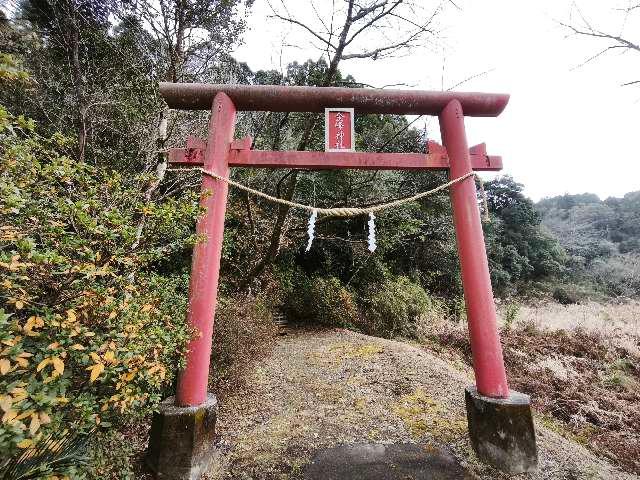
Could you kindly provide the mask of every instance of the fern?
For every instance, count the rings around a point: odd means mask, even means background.
[[[66,430],[60,435],[52,434],[43,441],[12,458],[0,464],[0,480],[32,480],[58,474],[64,474],[68,468],[87,465],[89,458],[87,449],[92,431],[80,434]]]

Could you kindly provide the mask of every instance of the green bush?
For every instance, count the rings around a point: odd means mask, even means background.
[[[403,276],[393,277],[389,276],[380,283],[372,286],[365,293],[360,300],[362,317],[359,326],[365,333],[384,337],[405,336],[414,337],[416,333],[416,323],[423,316],[428,316],[434,307],[434,303],[422,287]]]
[[[580,303],[581,298],[579,293],[576,289],[569,286],[561,286],[553,289],[552,294],[552,298],[562,305],[567,305]]]
[[[520,312],[520,304],[515,301],[508,301],[504,306],[502,310],[502,315],[504,323],[504,327],[506,330],[510,330],[514,324]]]
[[[358,322],[358,308],[353,294],[342,285],[339,279],[332,276],[326,277],[317,276],[309,277],[302,272],[296,271],[283,284],[283,288],[286,293],[283,297],[284,303],[283,307],[289,318],[295,321],[315,324],[332,327],[350,327]]]
[[[143,192],[150,179],[145,176],[127,176],[73,160],[66,154],[73,142],[59,134],[47,139],[36,134],[34,123],[22,117],[14,117],[0,106],[0,210],[3,220],[0,230],[0,298],[4,305],[0,313],[0,450],[5,458],[37,444],[52,433],[115,429],[150,413],[170,390],[190,335],[185,323],[187,275],[152,273],[159,263],[174,253],[184,255],[196,240],[191,232],[198,209],[195,195],[184,195],[180,200],[166,199],[159,203],[144,200]],[[145,233],[137,242],[136,230],[144,218]]]

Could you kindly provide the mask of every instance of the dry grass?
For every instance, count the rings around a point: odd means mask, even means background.
[[[638,320],[640,316],[640,301],[621,304],[600,304],[570,305],[547,304],[539,307],[521,307],[509,328],[503,328],[502,340],[510,387],[531,395],[536,410],[559,424],[569,438],[586,446],[599,455],[609,458],[629,472],[640,474],[640,338],[638,334]],[[470,365],[471,359],[466,328],[449,328],[436,336],[441,344],[456,349]],[[514,311],[513,304],[500,307],[505,318]]]
[[[583,304],[563,305],[556,303],[549,303],[538,306],[520,306],[515,321],[516,325],[524,326],[533,324],[539,330],[569,330],[581,329],[587,332],[597,335],[605,341],[613,345],[627,349],[640,356],[640,301],[635,300],[626,302],[601,304],[593,302]]]

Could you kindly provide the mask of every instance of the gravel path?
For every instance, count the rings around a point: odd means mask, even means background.
[[[405,343],[375,338],[345,330],[332,330],[319,332],[298,332],[282,337],[273,352],[253,370],[245,388],[223,401],[219,411],[220,461],[207,477],[213,480],[226,479],[302,479],[304,470],[318,449],[341,444],[415,442],[428,449],[443,447],[450,451],[473,476],[483,479],[511,478],[476,462],[467,438],[463,388],[472,381],[467,370],[451,365],[420,348]],[[540,466],[537,473],[518,476],[523,479],[630,479],[638,477],[620,473],[579,445],[542,426],[536,421]]]

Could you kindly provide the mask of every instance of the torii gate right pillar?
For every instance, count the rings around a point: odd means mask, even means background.
[[[465,394],[468,424],[472,446],[481,459],[506,472],[516,474],[535,470],[537,466],[537,452],[529,396],[509,390],[497,326],[495,307],[491,285],[483,233],[478,207],[474,177],[470,177],[451,187],[450,191],[466,308],[476,385],[467,387]],[[464,124],[464,114],[459,100],[451,100],[439,115],[442,141],[449,157],[451,178],[458,178],[472,171]]]

